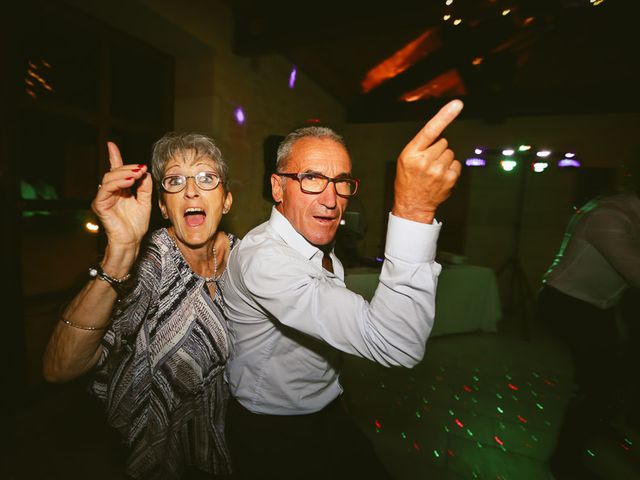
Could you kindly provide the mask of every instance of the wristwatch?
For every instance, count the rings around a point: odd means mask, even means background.
[[[131,277],[130,273],[121,278],[115,278],[109,275],[103,270],[101,265],[97,265],[89,268],[88,272],[89,276],[93,279],[98,279],[107,282],[117,293],[121,293],[121,292],[127,281]]]

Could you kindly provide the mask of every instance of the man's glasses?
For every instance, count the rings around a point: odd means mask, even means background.
[[[277,173],[277,175],[298,180],[300,184],[301,192],[308,194],[320,194],[325,190],[329,182],[333,182],[335,186],[337,195],[343,197],[352,197],[356,193],[359,182],[356,178],[341,177],[331,178],[318,173]]]
[[[189,178],[193,178],[196,184],[200,189],[208,191],[216,188],[220,182],[220,178],[216,173],[203,171],[197,173],[193,176],[177,175],[168,175],[162,179],[162,188],[169,193],[177,193],[181,191],[186,187],[187,181]]]

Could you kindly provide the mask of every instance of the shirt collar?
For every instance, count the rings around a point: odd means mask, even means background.
[[[320,252],[320,258],[322,258],[322,253],[320,249],[307,241],[301,234],[296,231],[287,218],[282,215],[274,206],[272,210],[271,216],[268,222],[269,226],[284,240],[286,244],[293,248],[306,258],[311,259]]]

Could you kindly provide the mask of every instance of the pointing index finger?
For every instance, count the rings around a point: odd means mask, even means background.
[[[116,144],[112,142],[107,142],[107,145],[109,153],[110,171],[123,166],[122,158],[119,150]]]
[[[462,101],[458,100],[452,100],[439,110],[437,114],[431,118],[412,140],[409,142],[408,147],[423,150],[429,147],[433,142],[437,140],[445,129],[459,114],[463,107]]]

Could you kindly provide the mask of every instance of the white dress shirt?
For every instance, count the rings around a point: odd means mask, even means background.
[[[544,282],[569,296],[582,300],[602,309],[607,309],[617,304],[623,293],[630,286],[640,289],[640,199],[636,193],[628,192],[608,197],[597,197],[580,208],[573,216],[565,232],[563,242],[554,261],[544,277]]]
[[[385,257],[378,287],[370,303],[345,287],[343,266],[331,252],[334,274],[322,268],[323,253],[298,233],[284,216],[274,208],[269,220],[249,232],[231,254],[225,274],[224,298],[233,346],[227,369],[227,374],[232,394],[246,408],[255,413],[290,415],[313,413],[325,407],[343,391],[339,383],[340,351],[366,358],[387,366],[414,366],[423,358],[426,341],[433,326],[437,280],[442,267],[434,261],[440,223],[424,224],[389,215]]]

